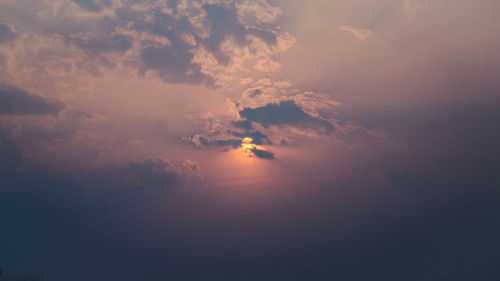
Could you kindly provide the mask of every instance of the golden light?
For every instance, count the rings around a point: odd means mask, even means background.
[[[249,156],[253,155],[252,150],[257,148],[257,146],[251,142],[253,142],[253,139],[249,137],[247,137],[243,139],[241,145],[240,150],[245,156]]]

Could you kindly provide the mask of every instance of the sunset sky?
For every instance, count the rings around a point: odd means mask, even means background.
[[[0,0],[0,281],[137,281],[174,280],[345,281],[500,280],[500,2],[495,0],[237,0]]]

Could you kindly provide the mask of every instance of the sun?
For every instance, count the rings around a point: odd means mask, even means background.
[[[253,152],[251,151],[257,148],[257,146],[251,142],[253,142],[253,139],[249,137],[243,138],[240,148],[241,153],[247,156],[252,156]]]

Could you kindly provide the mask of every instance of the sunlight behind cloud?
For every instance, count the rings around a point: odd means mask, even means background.
[[[256,145],[252,143],[253,141],[253,139],[249,137],[247,137],[243,139],[241,145],[240,150],[242,154],[248,157],[251,157],[253,154],[252,150],[256,149],[257,147]]]

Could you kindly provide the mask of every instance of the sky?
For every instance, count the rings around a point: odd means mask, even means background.
[[[308,0],[0,0],[0,280],[10,281],[269,280],[395,281],[448,280],[499,280],[500,240],[500,60],[500,2],[492,0]]]

